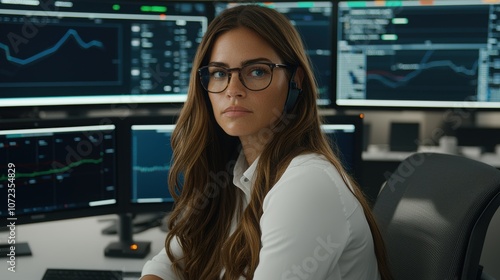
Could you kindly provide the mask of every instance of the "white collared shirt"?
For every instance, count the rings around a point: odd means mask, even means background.
[[[292,160],[286,171],[265,197],[263,204],[263,214],[260,220],[261,234],[261,247],[258,265],[253,280],[327,280],[366,279],[373,280],[380,279],[370,230],[361,206],[332,164],[317,154],[300,155]],[[258,159],[250,167],[241,153],[234,168],[233,183],[243,192],[245,208],[249,201],[255,177],[255,171]],[[170,262],[164,248],[159,254],[145,264],[142,274],[154,274],[165,280],[176,279],[170,267]],[[171,244],[175,254],[182,254],[178,243]]]

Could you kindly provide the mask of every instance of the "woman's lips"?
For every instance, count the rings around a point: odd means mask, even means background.
[[[237,117],[244,116],[252,112],[250,110],[243,107],[237,106],[230,106],[223,111],[223,115],[229,117]]]

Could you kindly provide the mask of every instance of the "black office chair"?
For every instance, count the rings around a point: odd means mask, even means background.
[[[401,162],[397,169],[388,178],[377,197],[373,210],[385,240],[391,269],[396,280],[426,280],[461,279],[465,280],[480,279],[490,279],[479,264],[485,236],[491,219],[500,205],[500,171],[490,165],[457,155],[430,153],[415,153]]]

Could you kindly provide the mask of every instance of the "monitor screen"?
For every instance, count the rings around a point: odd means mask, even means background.
[[[68,1],[0,1],[0,107],[99,104],[176,103],[183,103],[186,98],[192,62],[197,47],[213,14],[208,8],[208,2],[175,1],[89,0],[72,0]]]
[[[18,224],[70,218],[92,215],[114,213],[118,204],[118,192],[116,176],[117,172],[116,133],[114,124],[103,124],[87,120],[80,123],[76,121],[47,121],[13,122],[2,124],[0,131],[0,165],[2,172],[0,176],[0,197],[9,198],[9,203],[0,203],[0,217],[15,217]]]
[[[132,172],[131,187],[132,192],[131,199],[132,203],[154,203],[173,202],[173,199],[169,192],[167,183],[172,157],[172,149],[170,145],[171,136],[175,125],[171,124],[152,124],[148,125],[132,125],[131,128],[132,145],[131,150],[131,168]]]
[[[288,2],[277,1],[273,2],[235,2],[229,3],[219,2],[215,2],[215,13],[218,14],[228,7],[244,4],[258,4],[267,6],[275,9],[289,18],[292,24],[296,27],[300,34],[308,55],[311,61],[318,87],[318,105],[323,106],[327,106],[332,104],[333,89],[332,74],[332,47],[334,27],[335,22],[332,16],[333,12],[333,5],[331,1],[312,1]]]
[[[328,137],[332,146],[332,148],[343,164],[343,165],[347,172],[351,174],[359,183],[361,179],[362,154],[363,150],[363,118],[359,115],[335,115],[333,116],[324,116],[324,121],[321,127],[323,131]]]
[[[335,104],[339,107],[456,108],[470,108],[483,109],[500,108],[500,56],[498,39],[500,35],[500,3],[496,1],[474,0],[436,0],[432,1],[338,1],[336,15],[337,22],[336,41],[336,93]]]

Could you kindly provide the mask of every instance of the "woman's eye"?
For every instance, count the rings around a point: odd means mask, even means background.
[[[222,70],[216,70],[212,72],[211,71],[211,76],[214,78],[223,78],[227,76],[226,72]]]
[[[263,77],[269,74],[270,74],[270,70],[265,68],[266,67],[258,66],[253,66],[255,67],[251,67],[247,73],[248,73],[248,76],[256,78]]]
[[[262,69],[255,69],[253,70],[252,70],[250,74],[251,74],[251,76],[257,77],[261,77],[261,76],[265,75],[265,71]]]

